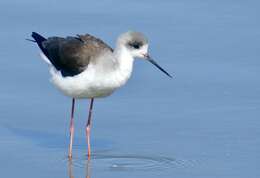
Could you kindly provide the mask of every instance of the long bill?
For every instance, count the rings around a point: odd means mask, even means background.
[[[171,78],[173,77],[165,70],[156,62],[155,63],[155,59],[154,61],[149,55],[147,55],[145,56],[147,60],[155,66],[161,71]]]

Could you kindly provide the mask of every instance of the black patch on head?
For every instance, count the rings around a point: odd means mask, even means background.
[[[131,48],[138,49],[144,44],[140,41],[132,41],[134,42],[129,42],[128,44]]]

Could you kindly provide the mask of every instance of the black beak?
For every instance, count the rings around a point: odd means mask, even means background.
[[[158,66],[160,65],[156,63],[149,55],[145,55],[146,59],[160,70],[164,73],[171,78],[172,78],[172,76],[160,66]]]

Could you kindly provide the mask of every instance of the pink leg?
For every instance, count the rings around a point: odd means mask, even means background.
[[[91,120],[92,110],[93,106],[94,98],[91,98],[90,103],[89,110],[88,121],[87,119],[86,130],[87,141],[88,149],[88,160],[90,160],[91,154],[90,138]]]
[[[69,151],[69,155],[68,156],[70,160],[72,157],[72,147],[73,143],[74,131],[74,112],[75,98],[73,98],[72,101],[71,115],[70,124],[70,138]]]

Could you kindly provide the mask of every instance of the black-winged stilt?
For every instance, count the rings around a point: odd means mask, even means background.
[[[104,97],[110,95],[118,88],[125,84],[131,75],[134,58],[139,58],[144,59],[150,62],[167,75],[170,77],[172,76],[168,73],[153,60],[148,53],[148,40],[142,33],[130,31],[122,34],[118,37],[115,49],[114,50],[101,40],[88,34],[71,37],[61,38],[63,37],[53,37],[45,38],[37,33],[33,32],[32,36],[41,50],[41,57],[48,63],[50,71],[52,83],[63,93],[68,96],[72,97],[72,103],[70,125],[70,133],[69,158],[72,158],[72,149],[74,130],[74,111],[75,99],[88,98],[90,99],[89,113],[86,128],[86,132],[88,148],[88,159],[90,159],[91,152],[90,149],[90,133],[91,117],[94,99],[95,98]]]

